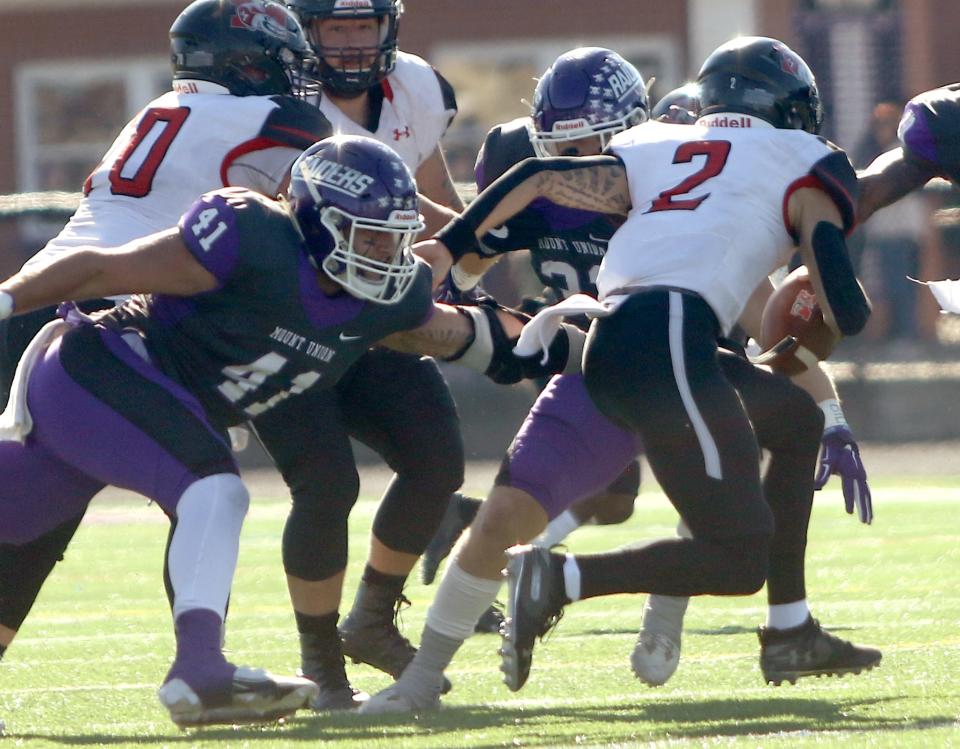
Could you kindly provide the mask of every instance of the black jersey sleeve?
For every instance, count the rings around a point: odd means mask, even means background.
[[[277,106],[270,113],[260,130],[259,137],[271,141],[271,145],[288,147],[303,150],[316,142],[332,135],[333,129],[330,123],[317,107],[300,100],[285,96],[275,96],[270,98]]]
[[[435,68],[432,68],[436,77],[440,88],[444,109],[449,113],[449,119],[447,123],[447,128],[452,123],[458,111],[458,107],[455,92],[453,87],[445,77]]]
[[[817,161],[809,172],[832,199],[840,211],[845,231],[850,232],[856,223],[856,208],[858,196],[858,187],[856,173],[846,153],[835,146],[831,153]]]

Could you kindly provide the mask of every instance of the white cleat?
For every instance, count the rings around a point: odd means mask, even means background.
[[[415,695],[410,691],[402,686],[398,681],[380,692],[372,696],[360,706],[358,712],[363,715],[375,715],[404,714],[413,715],[440,709],[440,690],[431,695]]]
[[[680,658],[680,644],[665,635],[645,632],[641,632],[630,658],[632,669],[638,679],[650,686],[660,686],[666,683],[672,676],[678,667]]]
[[[319,686],[306,678],[275,676],[261,669],[239,667],[234,674],[229,694],[225,694],[213,704],[204,705],[200,698],[186,682],[179,678],[171,679],[160,688],[158,696],[162,704],[167,708],[174,723],[182,728],[215,724],[230,724],[272,722],[291,715],[301,708],[305,707],[319,695]]]

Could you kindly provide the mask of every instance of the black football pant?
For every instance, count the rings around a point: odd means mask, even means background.
[[[347,517],[359,493],[359,479],[349,437],[353,437],[377,452],[395,473],[375,516],[372,534],[387,547],[399,552],[421,555],[441,520],[450,494],[459,488],[464,478],[464,453],[455,403],[440,370],[432,359],[377,348],[364,355],[332,390],[303,394],[280,405],[254,420],[255,430],[291,489],[293,504],[284,529],[283,556],[286,573],[307,580],[323,580],[343,570],[347,561]]]
[[[667,496],[691,530],[694,538],[659,541],[646,546],[607,554],[578,556],[584,597],[623,592],[646,592],[677,596],[708,594],[741,595],[754,593],[765,583],[774,516],[764,499],[759,470],[759,445],[741,398],[721,369],[716,341],[721,331],[713,311],[699,295],[656,287],[632,295],[611,316],[594,321],[585,351],[584,372],[587,387],[598,408],[608,417],[641,434],[651,469]]]

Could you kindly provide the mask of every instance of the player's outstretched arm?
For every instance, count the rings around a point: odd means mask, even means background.
[[[23,313],[68,300],[82,300],[136,293],[162,293],[187,296],[214,289],[218,283],[216,278],[194,259],[181,238],[177,227],[150,235],[115,249],[83,249],[61,255],[45,266],[18,273],[0,285],[0,292],[9,296],[11,304],[10,314]],[[4,305],[0,302],[0,317],[3,313]]]
[[[878,156],[867,168],[857,174],[858,191],[857,216],[858,223],[863,223],[878,210],[899,200],[912,191],[925,185],[928,181],[936,176],[936,170],[932,164],[909,158],[899,146]]]
[[[500,226],[525,208],[536,198],[545,198],[559,205],[591,211],[626,216],[631,205],[625,170],[620,160],[612,156],[591,157],[562,157],[549,159],[528,159],[514,166],[480,193],[460,217],[447,224],[436,236],[449,252],[454,263],[469,252],[478,252],[478,239],[489,231]]]

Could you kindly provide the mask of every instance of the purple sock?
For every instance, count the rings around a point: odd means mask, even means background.
[[[220,699],[226,699],[230,692],[230,688],[236,667],[225,659],[220,647],[222,619],[215,612],[205,609],[190,609],[179,615],[175,622],[177,647],[175,660],[164,682],[177,678],[183,679],[197,694],[206,705],[215,703]]]

